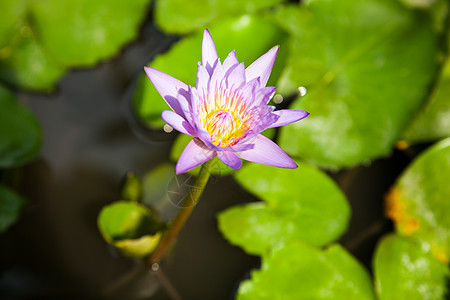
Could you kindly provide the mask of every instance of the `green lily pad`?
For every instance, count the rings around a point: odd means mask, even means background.
[[[386,0],[344,0],[340,1],[307,1],[303,6],[287,6],[277,11],[274,17],[292,36],[290,54],[284,71],[279,80],[279,92],[286,95],[295,92],[299,86],[306,86],[308,93],[294,102],[291,108],[307,110],[311,114],[309,118],[282,128],[280,134],[280,145],[288,152],[319,166],[333,169],[352,166],[388,155],[409,120],[418,109],[425,98],[436,71],[437,35],[434,31],[431,17],[425,12],[409,10],[396,1]]]
[[[39,154],[41,146],[41,128],[34,116],[24,107],[17,102],[14,95],[4,88],[0,86],[0,168],[16,167],[24,164],[36,158]]]
[[[358,300],[375,299],[371,278],[365,269],[343,248],[339,245],[333,245],[323,251],[301,243],[295,242],[275,250],[267,257],[263,261],[261,270],[253,271],[251,280],[245,281],[240,285],[237,300],[288,299],[304,300],[315,299],[353,299]]]
[[[157,1],[155,7],[155,21],[158,26],[165,31],[177,34],[183,34],[198,29],[203,28],[208,24],[217,19],[227,16],[235,16],[254,12],[258,10],[272,6],[284,0],[203,0],[195,1],[173,0],[165,0],[163,1]]]
[[[0,3],[0,11],[2,11],[2,17],[0,21],[0,55],[2,54],[3,48],[8,42],[12,35],[13,35],[19,20],[23,17],[23,12],[24,14],[26,4],[25,1],[11,0],[2,0]]]
[[[119,249],[124,255],[134,257],[144,257],[151,253],[156,247],[162,235],[162,225],[149,209],[144,206],[134,202],[118,201],[103,207],[98,217],[98,226],[101,233],[105,240]]]
[[[228,53],[234,49],[239,60],[244,62],[246,66],[250,65],[256,59],[267,51],[273,46],[284,41],[285,36],[284,32],[271,22],[259,17],[246,15],[238,18],[228,19],[211,26],[210,30],[216,46],[218,54],[222,62]],[[196,80],[197,65],[201,58],[201,50],[203,30],[201,30],[175,44],[169,51],[158,56],[149,66],[166,73],[190,85],[195,86]],[[165,123],[161,118],[161,111],[170,109],[163,99],[156,90],[151,82],[143,72],[139,80],[139,83],[133,99],[134,108],[139,117],[149,126],[155,128],[162,128]],[[277,69],[281,68],[283,60],[276,60],[274,68],[275,75]]]
[[[27,0],[5,0],[0,3],[3,18],[0,22],[0,79],[13,85],[24,89],[40,91],[52,91],[55,84],[69,67],[80,67],[93,65],[101,60],[111,56],[122,46],[136,37],[138,33],[138,27],[142,22],[147,14],[147,9],[151,0],[133,0],[125,2],[117,0],[111,1],[66,0],[68,1],[50,0],[33,1]]]
[[[450,136],[450,59],[447,59],[437,84],[427,103],[404,133],[402,138],[408,143],[412,144],[420,142],[428,142],[444,138]]]
[[[8,188],[0,184],[0,232],[3,232],[17,220],[21,209],[26,202],[26,200]]]
[[[39,38],[44,49],[59,63],[66,66],[92,65],[105,58],[114,55],[121,46],[137,37],[139,27],[146,16],[151,0],[131,0],[127,1],[117,0],[100,0],[95,1],[85,0],[67,0],[63,1],[49,0],[43,0],[34,2],[33,9],[34,21],[33,25],[40,34]]]
[[[377,248],[374,259],[374,264],[376,285],[376,289],[380,300],[414,299],[421,300],[430,300],[445,299],[446,289],[446,282],[450,274],[448,267],[437,260],[421,249],[420,245],[407,238],[401,237],[394,235],[389,235],[382,240]]]
[[[397,232],[402,235],[407,236],[419,241],[423,249],[430,251],[433,256],[445,263],[449,263],[450,259],[450,219],[447,214],[450,210],[450,190],[449,186],[450,170],[450,137],[438,143],[419,156],[403,173],[397,181],[387,198],[387,215],[394,220]]]
[[[24,24],[21,29],[21,33],[14,36],[7,45],[0,50],[0,79],[12,85],[17,85],[24,89],[49,92],[53,90],[56,83],[61,77],[66,72],[67,68],[56,64],[52,59],[39,44],[30,26]]]
[[[265,202],[253,203],[232,207],[220,213],[218,217],[219,228],[226,238],[233,244],[242,247],[247,253],[263,255],[272,247],[291,240],[301,240],[315,246],[323,246],[337,239],[346,230],[351,211],[344,195],[336,185],[326,174],[315,168],[299,162],[298,169],[291,170],[256,164],[251,164],[238,171],[235,178],[241,185]]]

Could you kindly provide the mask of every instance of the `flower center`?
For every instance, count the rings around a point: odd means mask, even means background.
[[[247,104],[240,96],[227,90],[220,90],[202,99],[199,109],[199,115],[203,128],[210,134],[212,143],[217,146],[222,147],[226,147],[234,145],[244,138],[249,130],[249,122],[250,116],[247,112]]]

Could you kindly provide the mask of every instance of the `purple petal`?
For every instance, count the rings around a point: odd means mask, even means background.
[[[254,106],[254,102],[256,99],[257,90],[260,84],[259,79],[260,78],[256,78],[249,82],[248,82],[242,87],[241,92],[242,97],[247,103],[249,107],[250,107]]]
[[[237,88],[243,85],[246,81],[245,74],[245,70],[244,63],[240,63],[235,67],[233,69],[229,74],[227,77],[227,87],[231,89],[232,88],[236,89]]]
[[[220,88],[222,82],[224,77],[224,74],[222,65],[219,62],[212,70],[210,74],[211,74],[209,84],[209,90],[210,92],[214,92],[217,88]]]
[[[215,45],[211,36],[208,30],[206,29],[205,28],[203,36],[202,49],[202,63],[206,68],[208,65],[211,67],[213,66],[218,57],[216,50]]]
[[[223,65],[223,69],[225,73],[232,67],[239,64],[239,62],[236,56],[235,51],[236,50],[234,50],[230,52],[224,61]]]
[[[146,73],[149,78],[157,90],[171,108],[175,112],[180,115],[184,115],[177,98],[179,93],[187,95],[188,93],[188,86],[184,83],[173,77],[167,74],[153,68],[149,67],[144,67]]]
[[[161,113],[161,116],[164,121],[176,130],[180,132],[188,135],[195,136],[195,132],[193,128],[184,118],[172,111],[166,110]]]
[[[261,87],[264,87],[267,83],[274,63],[278,52],[279,46],[275,46],[251,64],[246,70],[246,78],[247,82],[255,78],[260,77]]]
[[[273,166],[285,168],[296,168],[297,166],[294,160],[287,155],[279,146],[269,139],[260,134],[255,136],[251,142],[256,146],[253,149],[236,153],[240,158],[257,163]]]
[[[185,119],[192,125],[193,123],[192,116],[190,110],[190,104],[189,102],[184,95],[180,94],[179,94],[177,98],[180,105],[181,110],[183,111]],[[188,94],[188,98],[190,99],[190,97]]]
[[[226,165],[236,170],[241,168],[242,164],[242,162],[237,155],[230,151],[217,151],[218,158]]]
[[[188,171],[198,166],[212,158],[216,155],[216,152],[209,149],[198,139],[194,137],[188,144],[181,155],[177,163],[176,168],[176,174],[180,174]]]
[[[267,105],[268,103],[275,93],[277,88],[275,87],[263,87],[265,88],[261,88],[257,91],[256,96],[254,103],[254,105]]]
[[[282,110],[275,111],[272,113],[278,116],[279,116],[278,120],[273,123],[266,128],[269,128],[280,127],[300,120],[307,117],[309,114],[308,112],[301,110],[297,110],[286,109]]]
[[[198,91],[201,95],[207,95],[209,91],[208,89],[208,85],[210,76],[208,72],[204,66],[199,64],[197,70],[197,76],[196,87]]]

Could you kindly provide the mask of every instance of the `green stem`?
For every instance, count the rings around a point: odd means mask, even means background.
[[[209,160],[203,164],[194,184],[191,189],[188,196],[183,203],[183,206],[178,213],[165,232],[157,247],[149,257],[147,263],[155,270],[159,269],[159,264],[177,236],[196,205],[206,185],[210,176],[210,168],[212,160]]]

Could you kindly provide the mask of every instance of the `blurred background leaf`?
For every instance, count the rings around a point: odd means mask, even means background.
[[[245,15],[241,17],[223,20],[212,25],[209,29],[214,40],[219,57],[223,61],[230,51],[235,50],[239,61],[243,61],[247,67],[255,60],[275,45],[283,42],[285,37],[284,31],[266,19],[255,15]],[[176,44],[167,52],[158,56],[149,66],[162,71],[190,85],[195,86],[197,65],[201,58],[201,49],[203,30],[199,30],[190,36],[183,39]],[[165,124],[160,116],[162,111],[170,109],[144,73],[142,73],[133,101],[135,110],[139,117],[149,126],[155,128],[161,128]],[[283,54],[281,53],[279,59],[276,61],[269,85],[273,84],[283,65]]]
[[[402,131],[424,100],[437,69],[437,35],[434,31],[431,18],[428,13],[407,9],[394,0],[344,1],[309,1],[303,6],[287,6],[278,10],[273,17],[292,35],[289,58],[279,81],[279,91],[283,94],[294,93],[299,85],[307,87],[308,93],[295,101],[291,108],[306,110],[312,114],[303,121],[281,128],[280,144],[286,151],[319,166],[334,169],[353,166],[389,154]]]
[[[32,160],[38,156],[41,146],[41,128],[36,119],[26,108],[19,104],[12,93],[0,85],[0,168],[8,168],[20,166]]]
[[[184,34],[197,29],[203,29],[213,22],[228,16],[235,16],[252,13],[261,9],[273,6],[285,0],[235,0],[219,1],[199,0],[195,1],[173,0],[156,1],[155,19],[156,24],[162,29],[167,32],[177,34]]]
[[[251,280],[244,281],[240,286],[237,298],[238,300],[269,299],[352,299],[358,300],[375,299],[372,282],[368,272],[343,248],[339,245],[333,245],[322,251],[316,248],[298,242],[294,242],[275,250],[268,257],[264,257],[261,270],[253,271]]]
[[[0,233],[3,232],[16,221],[19,215],[20,211],[22,207],[26,202],[26,200],[5,186],[0,184]]]
[[[420,241],[422,248],[430,252],[435,257],[441,261],[448,264],[450,260],[450,219],[449,215],[450,209],[450,190],[449,186],[450,170],[450,138],[449,138],[438,143],[420,155],[403,173],[399,178],[387,198],[387,215],[394,220],[397,232],[402,235],[409,236],[414,239]]]
[[[429,300],[446,299],[446,285],[449,278],[450,272],[447,266],[438,261],[423,250],[420,245],[407,238],[394,235],[389,235],[382,239],[382,241],[378,244],[373,263],[375,271],[376,289],[379,299],[384,300],[410,299],[411,300]]]
[[[138,29],[145,17],[151,0],[132,0],[124,2],[119,0],[103,0],[94,2],[86,0],[70,0],[66,1],[50,0],[35,1],[25,0],[5,0],[0,3],[0,10],[3,16],[0,24],[0,47],[0,79],[14,86],[24,89],[38,91],[51,91],[56,83],[69,67],[84,67],[93,65],[106,58],[110,57],[126,44],[137,37]]]
[[[439,77],[433,90],[430,94],[426,103],[416,116],[403,134],[402,138],[410,144],[433,141],[450,136],[450,61],[448,52]],[[450,32],[447,32],[447,52],[450,51]]]
[[[218,214],[219,229],[232,244],[240,246],[249,254],[264,255],[274,246],[293,240],[300,240],[315,246],[323,246],[335,240],[346,230],[350,215],[350,208],[344,195],[332,180],[318,169],[299,162],[299,168],[294,170],[278,168],[257,164],[250,164],[237,172],[235,178],[244,188],[265,201],[237,206],[228,209]]]

